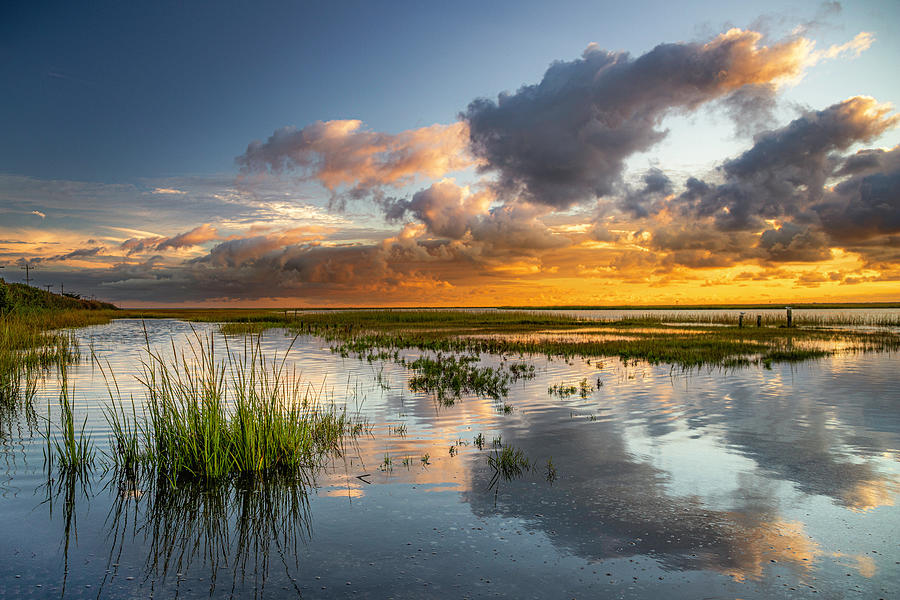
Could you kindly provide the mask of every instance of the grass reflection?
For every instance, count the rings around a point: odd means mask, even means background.
[[[143,564],[140,585],[156,589],[179,584],[188,578],[208,583],[210,593],[227,591],[236,597],[263,596],[272,569],[281,568],[293,583],[299,571],[299,547],[310,535],[309,501],[307,491],[311,482],[297,477],[238,479],[210,486],[199,482],[172,487],[160,479],[137,480],[114,476],[106,479],[102,491],[110,495],[111,503],[104,525],[107,546],[106,575],[100,583],[98,593],[126,575],[119,572],[119,564]],[[69,548],[78,538],[77,511],[103,496],[93,494],[89,479],[79,472],[65,472],[45,484],[46,500],[52,518],[58,511],[63,521],[62,545],[64,571],[61,597],[65,597],[69,566]],[[135,560],[134,551],[143,556]]]

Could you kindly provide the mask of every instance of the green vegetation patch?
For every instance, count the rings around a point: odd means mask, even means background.
[[[783,361],[807,360],[827,355],[835,348],[863,351],[895,350],[900,348],[900,337],[888,316],[877,322],[857,317],[842,319],[853,321],[842,326],[838,317],[795,319],[793,327],[786,327],[783,318],[768,315],[757,328],[754,319],[746,319],[743,327],[739,327],[736,315],[693,315],[684,312],[670,315],[637,315],[626,318],[602,321],[558,314],[509,311],[387,310],[350,311],[266,313],[265,318],[226,323],[222,330],[229,334],[256,333],[269,327],[282,327],[294,332],[324,337],[342,356],[356,355],[371,360],[396,358],[398,348],[455,354],[542,355],[553,357],[617,357],[625,361],[643,361],[689,368],[704,366],[737,367]],[[624,336],[608,335],[620,331]]]
[[[345,438],[361,435],[367,426],[326,401],[309,386],[303,386],[297,374],[285,369],[286,355],[269,359],[262,354],[259,343],[246,342],[242,352],[232,352],[225,347],[224,358],[218,357],[212,336],[204,339],[195,333],[184,351],[179,351],[173,341],[171,359],[147,346],[140,380],[146,392],[145,410],[138,412],[132,403],[119,398],[113,373],[95,357],[98,366],[106,379],[110,402],[105,412],[112,434],[110,461],[128,480],[149,474],[155,479],[168,481],[173,487],[192,481],[218,483],[235,478],[248,479],[302,475],[311,472],[324,459],[341,453]],[[50,448],[61,466],[67,461],[68,434],[63,433],[62,442],[54,441]],[[62,430],[66,432],[73,428],[65,413]]]

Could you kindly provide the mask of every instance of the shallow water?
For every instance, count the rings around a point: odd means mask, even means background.
[[[818,361],[731,370],[705,369],[683,372],[664,366],[626,366],[616,360],[566,362],[531,356],[537,377],[514,384],[505,403],[467,395],[448,407],[408,389],[405,366],[339,357],[317,338],[300,337],[289,358],[319,394],[366,416],[374,429],[322,472],[305,495],[296,486],[274,483],[261,489],[227,488],[214,493],[185,489],[170,493],[117,489],[110,476],[96,473],[86,481],[48,480],[42,466],[42,442],[21,416],[6,424],[0,440],[0,522],[6,538],[0,549],[0,598],[245,597],[372,597],[649,598],[900,597],[900,508],[900,377],[895,354],[842,353]],[[143,399],[136,379],[145,341],[141,322],[125,320],[77,331],[83,352],[92,347],[115,371],[122,396]],[[98,370],[87,360],[69,370],[78,412],[101,447],[109,435],[101,412],[107,388]],[[486,460],[494,437],[523,450],[536,467],[520,479],[490,487],[492,472]],[[146,322],[149,343],[155,347],[184,343],[191,325],[163,320]],[[51,375],[35,402],[36,413],[53,415],[58,383]],[[280,331],[270,331],[261,338],[267,353],[284,352],[293,340]],[[547,393],[551,385],[579,386],[584,378],[588,387],[571,395]],[[556,467],[556,480],[546,480],[548,460]],[[472,443],[479,432],[487,439],[483,451]],[[201,335],[215,330],[215,325],[193,325]],[[241,338],[229,338],[230,350],[242,348]]]

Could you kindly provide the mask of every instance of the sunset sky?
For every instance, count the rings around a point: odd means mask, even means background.
[[[0,18],[0,264],[6,281],[25,281],[24,263],[33,264],[32,283],[134,306],[323,306],[633,304],[900,300],[900,4],[895,0],[856,2],[480,2],[114,2],[4,3]]]

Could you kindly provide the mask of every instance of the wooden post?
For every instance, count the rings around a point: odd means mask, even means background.
[[[787,328],[791,328],[792,326],[792,308],[790,307],[786,307]]]
[[[739,320],[738,324],[739,328],[742,328],[743,326],[743,322],[744,314],[742,311],[739,316]]]
[[[759,314],[757,316],[757,326],[758,328],[762,326],[761,322],[762,316],[763,315]]]

